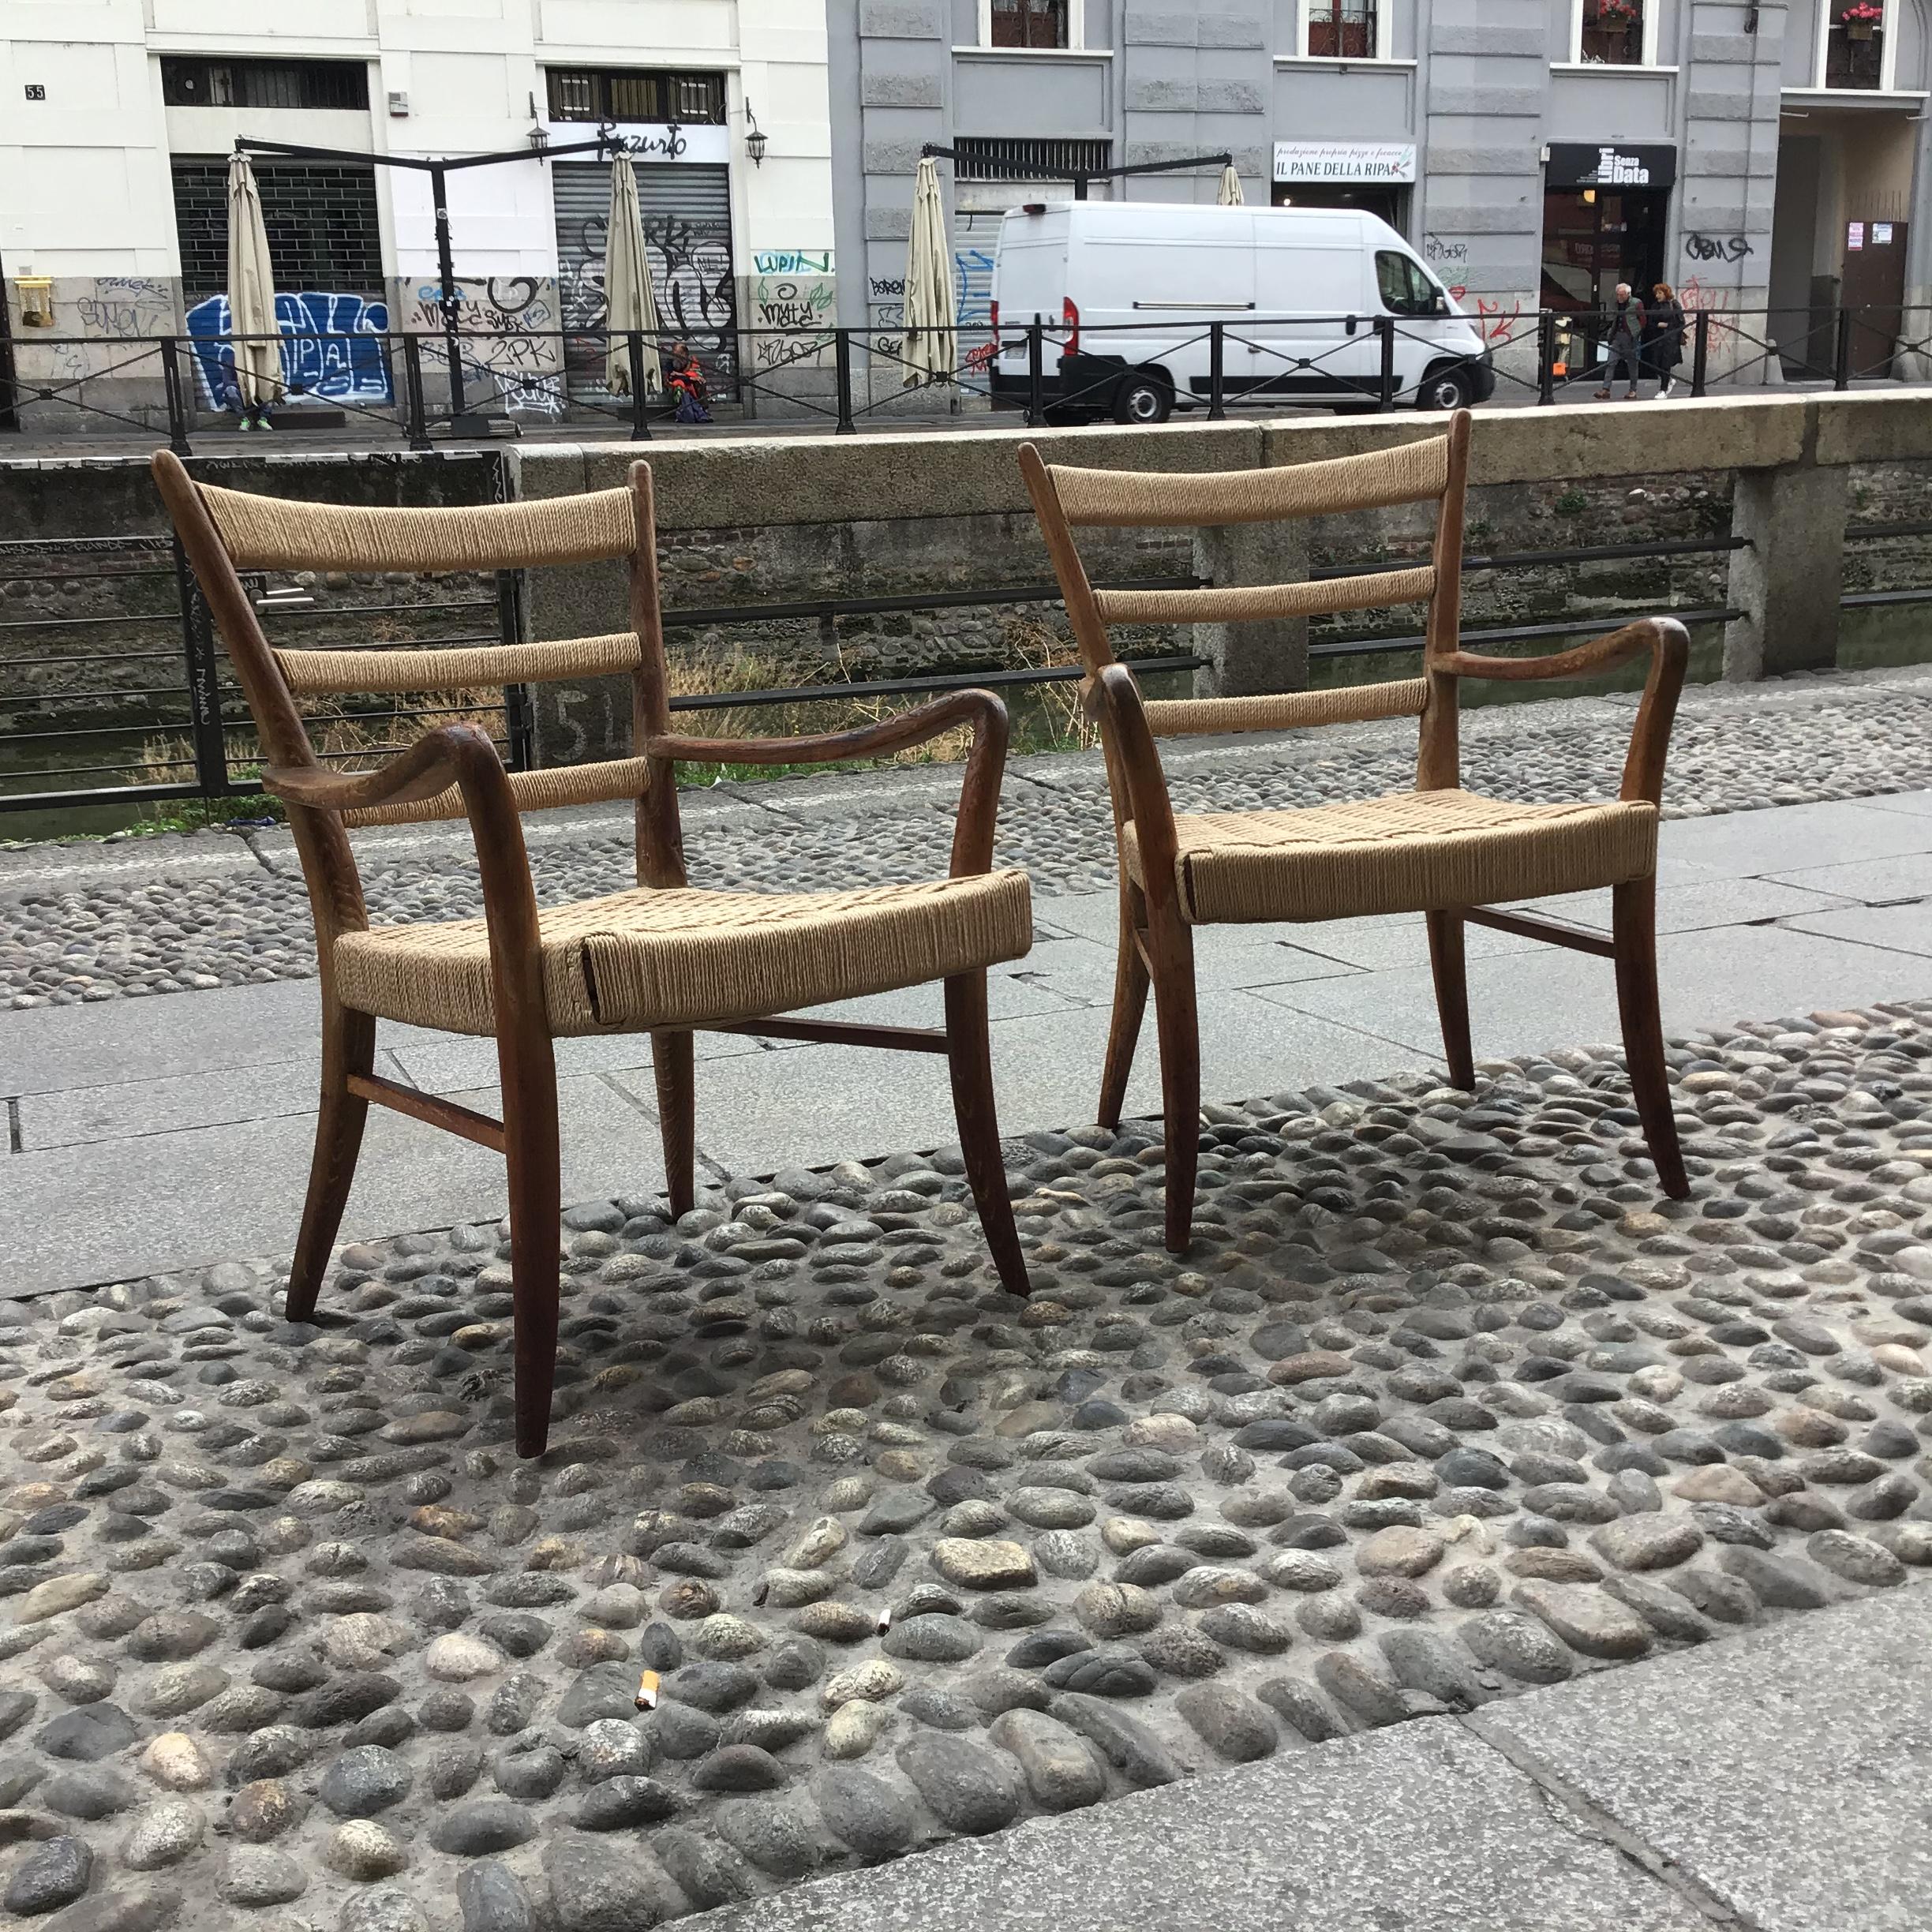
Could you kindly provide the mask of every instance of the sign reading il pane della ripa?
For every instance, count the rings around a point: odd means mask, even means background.
[[[1664,144],[1552,143],[1548,150],[1547,185],[1553,188],[1627,188],[1641,189],[1666,189],[1676,182],[1676,150]]]
[[[1350,182],[1413,183],[1417,178],[1417,147],[1413,144],[1315,143],[1278,141],[1274,147],[1274,178],[1276,182],[1301,183]]]

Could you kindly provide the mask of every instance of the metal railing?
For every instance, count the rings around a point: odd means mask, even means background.
[[[152,687],[67,695],[64,705],[139,697],[165,701],[154,717],[101,732],[85,724],[0,735],[0,751],[107,736],[111,743],[134,740],[144,765],[153,763],[148,743],[158,732],[186,737],[189,746],[174,759],[185,775],[160,782],[9,789],[17,781],[125,775],[126,762],[0,771],[0,813],[59,805],[133,804],[258,792],[245,707],[214,640],[205,605],[170,539],[110,540],[155,562],[148,575],[174,578],[178,597],[159,611],[129,618],[27,620],[24,629],[125,622],[179,627],[174,647],[30,660],[49,668],[80,662],[107,666],[150,661],[172,666]],[[795,620],[826,620],[945,608],[1057,606],[1061,597],[1057,584],[1031,583],[867,597],[791,600],[667,609],[663,625],[671,633]],[[945,673],[685,695],[669,701],[673,711],[689,712],[923,696],[971,687],[1020,690],[1081,680],[1081,666],[1065,664],[991,668]],[[265,582],[250,586],[273,625],[330,616],[361,619],[454,617],[465,634],[415,639],[434,646],[509,639],[516,630],[514,578],[501,573],[496,594],[385,605],[318,605],[307,612],[267,596]],[[1507,573],[1629,558],[1719,556],[1746,546],[1741,537],[1717,538],[1466,555],[1466,573]],[[1594,611],[1557,620],[1466,631],[1464,641],[1490,648],[1584,635],[1616,620],[1617,612]],[[464,706],[502,716],[500,746],[513,769],[530,762],[532,712],[526,687],[507,687],[499,703]],[[1310,646],[1312,660],[1361,657],[1420,650],[1421,635],[1325,638]],[[1196,653],[1168,651],[1129,659],[1140,676],[1186,674],[1209,663]],[[432,715],[406,698],[386,698],[383,708],[349,713],[359,723],[406,724]],[[1097,588],[1119,590],[1196,587],[1198,578],[1170,576],[1106,581]],[[1728,607],[1679,607],[1673,613],[1693,626],[1726,623],[1741,614]],[[16,552],[80,552],[90,539],[6,546]],[[369,760],[391,754],[402,746],[380,742],[322,756]],[[1317,567],[1312,575],[1330,579],[1385,567],[1378,563]],[[498,623],[486,629],[474,612],[495,611]],[[19,574],[43,581],[49,570],[34,567]],[[1892,528],[1858,534],[1899,534]]]
[[[242,415],[234,365],[237,346],[274,343],[282,365],[260,399],[283,425],[343,429],[417,450],[474,434],[480,417],[523,426],[567,421],[644,441],[677,416],[682,397],[673,364],[726,406],[754,414],[766,402],[849,435],[865,422],[978,403],[1018,411],[1029,425],[1112,414],[1125,376],[1151,373],[1168,384],[1170,404],[1221,421],[1237,409],[1394,409],[1425,400],[1430,373],[1469,365],[1470,330],[1481,345],[1473,382],[1528,404],[1554,405],[1604,369],[1609,318],[1548,309],[1451,316],[1361,313],[1088,324],[1088,353],[1067,356],[1068,332],[1058,320],[1013,321],[992,336],[983,322],[932,333],[951,342],[952,373],[934,380],[915,366],[905,328],[840,326],[614,332],[602,328],[466,331],[452,340],[438,334],[284,331],[271,336],[197,335],[125,339],[17,335],[10,365],[0,363],[0,430],[58,430],[80,424],[164,436],[178,454],[193,454],[193,438]],[[1874,305],[1828,309],[1725,309],[1699,296],[1678,339],[1675,376],[1694,399],[1725,389],[1814,383],[1836,389],[1932,373],[1932,309]],[[629,393],[608,388],[602,371],[614,345]],[[1655,341],[1641,351],[1645,380],[1662,373]],[[1166,367],[1182,358],[1204,372],[1181,378]]]

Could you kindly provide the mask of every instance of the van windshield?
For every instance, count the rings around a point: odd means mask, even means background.
[[[1436,313],[1440,292],[1421,266],[1408,256],[1392,250],[1377,251],[1376,260],[1378,287],[1384,309],[1391,314],[1425,316]]]

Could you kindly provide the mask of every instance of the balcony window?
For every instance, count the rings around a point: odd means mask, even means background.
[[[1826,11],[1823,66],[1823,86],[1831,89],[1878,90],[1886,87],[1887,7],[1883,0],[1831,0]]]
[[[1305,0],[1303,52],[1307,57],[1372,60],[1379,58],[1377,0]]]
[[[1642,66],[1651,64],[1647,45],[1647,0],[1582,0],[1577,59],[1586,65]]]
[[[548,99],[552,121],[646,124],[722,125],[725,118],[724,80],[721,73],[552,68],[547,69]]]
[[[992,47],[1037,50],[1066,50],[1078,44],[1074,0],[982,0],[982,43]]]

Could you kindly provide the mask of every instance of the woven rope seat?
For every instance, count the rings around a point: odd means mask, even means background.
[[[1295,810],[1177,817],[1178,896],[1188,920],[1195,923],[1312,920],[1481,906],[1613,885],[1647,876],[1654,870],[1658,813],[1649,802],[1522,804],[1447,788]],[[1142,876],[1132,824],[1124,829],[1125,859],[1136,882]]]
[[[919,984],[1019,958],[1032,945],[1032,919],[1028,875],[1017,870],[832,893],[770,894],[641,887],[560,908],[541,914],[543,979],[551,1027],[558,1036],[736,1020]],[[486,923],[483,919],[345,933],[335,940],[332,956],[337,992],[347,1007],[395,1021],[482,1035],[495,1032]]]

